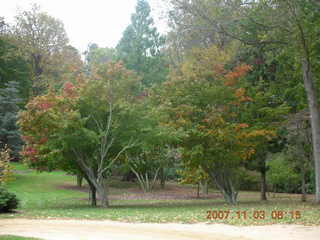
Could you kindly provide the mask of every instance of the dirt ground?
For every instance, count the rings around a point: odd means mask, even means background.
[[[320,240],[320,226],[280,225],[254,226],[239,227],[221,224],[156,224],[134,223],[126,223],[110,221],[66,220],[39,220],[17,219],[0,219],[0,235],[13,235],[29,237],[35,237],[50,240],[161,240],[241,240],[273,240],[277,239],[286,240]]]
[[[197,193],[196,189],[186,187],[182,185],[172,184],[167,184],[166,189],[158,189],[155,191],[146,193],[141,190],[138,186],[125,188],[125,191],[121,192],[118,188],[109,187],[110,193],[109,200],[136,200],[140,199],[147,200],[172,200],[170,199],[176,200],[180,199],[187,200],[197,199]],[[70,190],[74,191],[89,192],[89,188],[86,186],[80,187],[73,185],[59,185],[57,188]],[[210,193],[206,195],[201,195],[201,199],[215,199],[224,197],[218,192],[216,191]],[[85,198],[81,200],[86,200]]]

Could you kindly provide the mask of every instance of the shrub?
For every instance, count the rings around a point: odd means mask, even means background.
[[[267,173],[267,177],[269,184],[271,184],[274,192],[297,193],[301,192],[300,191],[300,177],[298,173],[297,173],[292,165],[282,154],[279,154],[269,161],[268,162],[269,170]]]
[[[15,194],[11,193],[10,193],[6,190],[2,188],[0,188],[0,213],[9,212],[17,208],[19,202]]]
[[[1,149],[0,147],[0,186],[6,182],[7,181],[8,181],[11,175],[10,158],[10,150],[9,150],[6,145],[4,149]]]

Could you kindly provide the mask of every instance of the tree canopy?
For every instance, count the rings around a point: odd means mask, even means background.
[[[109,206],[108,187],[111,177],[131,175],[137,181],[144,192],[152,191],[158,183],[163,189],[169,176],[177,182],[197,184],[208,183],[215,186],[222,194],[227,203],[234,204],[238,203],[238,194],[248,175],[253,172],[258,176],[255,181],[260,184],[261,200],[267,200],[267,190],[273,188],[277,191],[300,192],[304,201],[307,192],[315,192],[316,202],[320,203],[320,139],[319,78],[317,73],[320,68],[318,30],[320,23],[320,7],[317,0],[261,0],[255,1],[233,0],[167,0],[168,33],[163,34],[158,30],[152,14],[152,10],[147,0],[138,0],[129,24],[115,47],[100,46],[92,41],[83,54],[70,44],[62,21],[44,12],[35,4],[30,10],[20,11],[11,25],[0,17],[0,148],[11,148],[1,153],[4,159],[22,160],[30,167],[42,171],[52,171],[60,169],[72,174],[84,177],[90,187],[91,204],[95,206],[98,198],[104,208]],[[293,186],[279,184],[283,179],[294,180]],[[0,179],[8,164],[6,160],[0,167]],[[290,168],[287,173],[281,174],[286,167]]]

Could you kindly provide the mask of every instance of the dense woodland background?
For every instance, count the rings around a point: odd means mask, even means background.
[[[2,149],[0,163],[0,182],[9,177],[9,160],[23,161],[30,167],[43,171],[64,170],[77,176],[80,184],[83,177],[90,186],[92,205],[97,205],[96,194],[104,207],[108,206],[108,181],[112,175],[121,175],[124,179],[138,181],[144,191],[151,191],[157,181],[164,187],[167,180],[198,184],[205,192],[208,185],[213,185],[223,193],[226,203],[236,203],[239,190],[261,190],[261,200],[267,200],[267,191],[294,193],[301,193],[302,201],[306,201],[306,194],[316,194],[316,202],[320,203],[320,110],[318,102],[320,61],[320,1],[313,0],[168,0],[165,11],[170,31],[164,36],[158,32],[152,19],[150,6],[146,0],[138,0],[135,12],[116,48],[103,48],[94,43],[89,44],[85,52],[81,53],[68,43],[68,38],[61,21],[45,13],[36,5],[17,14],[14,24],[0,18],[0,149]]]

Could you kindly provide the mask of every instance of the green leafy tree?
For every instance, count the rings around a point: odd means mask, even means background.
[[[52,66],[51,63],[51,56],[60,52],[66,47],[68,40],[63,24],[60,20],[54,18],[46,13],[41,11],[39,6],[33,3],[31,10],[21,12],[16,16],[15,23],[13,30],[14,35],[17,40],[17,44],[21,50],[22,54],[26,56],[31,65],[32,71],[32,95],[35,96],[43,93],[46,88],[52,80],[52,75],[50,74]],[[59,67],[59,65],[55,67]]]
[[[139,153],[132,154],[128,156],[128,165],[130,169],[135,175],[137,178],[141,188],[144,192],[148,192],[152,191],[156,182],[161,167],[159,162],[161,161],[160,157],[161,157],[158,151],[156,155],[156,150],[152,149],[152,150],[143,150]]]
[[[319,43],[316,39],[320,18],[319,7],[315,5],[313,1],[293,0],[295,1],[277,1],[279,14],[287,14],[288,18],[281,18],[282,22],[282,25],[292,33],[284,32],[283,33],[290,43],[290,47],[297,49],[296,54],[296,58],[301,69],[300,72],[301,73],[307,98],[308,105],[311,117],[312,144],[313,146],[313,156],[315,164],[315,171],[316,187],[315,191],[316,197],[316,202],[320,204],[320,112],[318,91],[316,81],[317,79],[314,75],[319,65],[317,58],[319,52],[317,47]]]
[[[307,186],[311,182],[307,180],[310,179],[311,171],[313,171],[312,166],[312,141],[310,123],[310,114],[305,110],[289,116],[289,120],[287,126],[288,132],[287,136],[288,140],[288,145],[286,150],[288,162],[292,165],[298,170],[300,174],[301,184],[301,199],[304,203],[307,199],[306,193],[311,191]]]
[[[293,87],[283,90],[287,93],[291,94],[291,105],[293,99],[292,94],[298,92],[297,96],[304,97],[300,90],[303,81],[305,93],[311,116],[312,136],[313,151],[315,164],[316,192],[316,201],[320,202],[320,134],[320,116],[318,98],[317,78],[314,74],[319,67],[317,56],[319,55],[318,49],[317,31],[319,24],[319,6],[318,1],[310,0],[282,0],[266,1],[262,0],[258,1],[218,1],[220,0],[210,1],[203,0],[195,1],[188,1],[180,0],[171,2],[175,7],[174,16],[183,23],[183,14],[178,14],[184,11],[186,15],[193,19],[191,24],[181,24],[189,32],[194,33],[194,29],[203,30],[204,34],[209,33],[211,29],[228,37],[239,41],[246,46],[254,46],[264,57],[266,46],[271,52],[287,53],[282,56],[293,54],[289,59],[293,62],[288,66],[289,72],[293,72],[294,79],[300,78],[296,85],[290,76],[290,82]],[[299,102],[295,104],[300,107],[304,104]],[[286,75],[289,73],[283,70],[282,75]],[[276,80],[282,81],[286,78]]]
[[[90,68],[94,66],[99,66],[97,65],[105,64],[110,61],[116,61],[117,57],[116,49],[112,48],[107,48],[109,47],[103,48],[99,47],[97,44],[93,43],[91,44],[89,44],[88,47],[87,51],[85,53],[86,58],[86,62],[89,67]]]
[[[250,140],[259,136],[266,138],[272,137],[273,133],[265,129],[255,129],[240,119],[240,114],[252,100],[241,86],[241,80],[252,67],[245,65],[239,65],[230,70],[225,69],[224,64],[230,60],[230,54],[220,51],[216,46],[205,49],[196,49],[180,67],[171,73],[170,79],[159,88],[155,89],[154,97],[156,105],[161,105],[160,109],[168,114],[168,124],[183,132],[181,143],[183,165],[195,170],[201,167],[216,184],[224,196],[226,202],[233,204],[237,202],[237,187],[234,181],[238,170],[245,160],[250,159],[255,152],[255,145]]]
[[[197,189],[197,196],[199,199],[200,195],[200,187],[201,185],[203,195],[204,194],[208,194],[208,183],[209,177],[207,173],[200,167],[196,168],[194,166],[189,168],[186,166],[184,166],[184,168],[178,171],[178,175],[179,174],[181,178],[179,182],[179,183],[184,184],[197,184],[198,188]]]
[[[34,98],[20,114],[19,122],[25,143],[23,154],[26,162],[32,167],[42,170],[50,170],[58,168],[77,173],[81,173],[87,181],[91,190],[91,204],[96,206],[96,193],[98,193],[103,207],[108,207],[107,179],[116,163],[127,149],[132,147],[135,136],[133,132],[129,132],[130,126],[123,114],[127,114],[124,107],[128,103],[133,102],[136,98],[136,91],[139,79],[136,75],[125,69],[120,63],[110,63],[92,72],[89,78],[84,77],[77,82],[73,83],[69,82],[65,84],[60,94],[52,91],[45,95]]]
[[[158,33],[156,27],[154,27],[154,21],[150,14],[151,12],[149,3],[145,0],[138,0],[135,13],[131,16],[131,23],[124,32],[122,38],[116,47],[120,60],[122,60],[127,68],[136,72],[142,77],[142,84],[147,86],[164,81],[166,77],[167,71],[163,50],[165,42],[165,38]]]
[[[139,99],[136,104],[130,104],[127,112],[134,112],[129,115],[125,119],[135,126],[136,130],[135,134],[137,142],[136,146],[127,151],[125,165],[134,173],[138,180],[143,191],[147,192],[152,191],[156,182],[160,177],[160,185],[164,188],[166,176],[166,170],[174,164],[174,151],[172,146],[180,140],[180,131],[175,131],[175,129],[170,126],[161,123],[161,119],[167,117],[152,104],[152,100],[148,94],[140,94]],[[138,118],[132,118],[132,116],[141,116]]]
[[[287,115],[290,110],[289,106],[280,98],[276,97],[266,84],[259,83],[254,86],[247,87],[247,92],[254,101],[248,103],[245,110],[239,116],[240,120],[248,124],[257,131],[269,131],[271,137],[267,138],[263,135],[258,135],[250,140],[255,149],[255,153],[250,160],[246,162],[246,166],[248,169],[257,171],[260,173],[261,193],[261,200],[267,200],[266,191],[267,193],[267,183],[266,174],[268,170],[266,162],[269,154],[282,151],[284,148],[284,134],[281,133],[281,129],[284,123],[287,119]],[[254,74],[254,68],[252,71],[249,75]]]
[[[46,65],[46,71],[50,76],[50,85],[56,89],[62,88],[63,84],[69,81],[69,79],[76,79],[79,74],[83,72],[84,64],[81,58],[79,51],[71,45],[67,45],[62,48],[61,51],[56,52],[50,56],[50,63]]]

